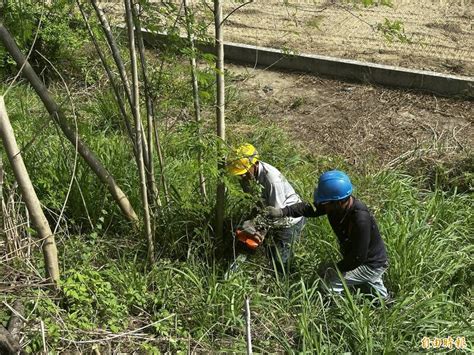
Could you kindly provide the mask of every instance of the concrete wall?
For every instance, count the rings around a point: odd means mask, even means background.
[[[342,80],[354,81],[385,86],[429,92],[444,96],[453,96],[474,99],[474,78],[450,75],[427,71],[409,69],[398,67],[317,55],[301,54],[289,54],[276,49],[227,42],[224,49],[225,53],[225,60],[229,62],[242,63],[275,69],[282,69],[306,72]],[[146,32],[143,37],[149,45],[158,45],[166,39],[166,35]],[[204,52],[214,53],[214,46],[201,43],[195,45]]]

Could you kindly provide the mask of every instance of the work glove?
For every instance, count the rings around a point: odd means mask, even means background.
[[[253,220],[247,220],[243,222],[241,226],[242,230],[243,230],[247,233],[252,235],[257,233],[257,229]]]
[[[254,220],[247,220],[242,223],[241,228],[243,231],[251,235],[255,238],[261,243],[262,243],[264,239],[267,232],[267,230],[266,229],[256,225]]]
[[[283,217],[283,213],[282,209],[273,207],[272,206],[268,206],[267,208],[266,206],[264,213],[267,218],[276,219],[281,218]]]

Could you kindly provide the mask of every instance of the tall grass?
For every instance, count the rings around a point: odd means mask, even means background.
[[[357,196],[370,201],[389,251],[390,267],[386,276],[387,286],[394,292],[395,302],[391,308],[377,306],[359,295],[348,294],[343,297],[328,298],[319,291],[320,281],[314,274],[320,263],[338,257],[336,240],[325,219],[314,219],[306,226],[304,236],[296,249],[296,273],[286,276],[277,275],[261,252],[246,261],[229,277],[225,277],[230,261],[214,259],[208,251],[212,246],[212,238],[206,224],[199,225],[202,216],[191,204],[169,219],[173,228],[163,229],[162,239],[171,238],[177,246],[188,245],[187,250],[170,253],[163,251],[163,256],[152,269],[146,269],[145,246],[139,241],[110,234],[95,237],[77,236],[64,240],[61,246],[63,263],[68,264],[63,288],[74,291],[80,286],[85,289],[80,302],[66,292],[60,309],[66,322],[60,332],[63,338],[78,340],[90,339],[93,335],[85,330],[98,326],[117,331],[169,317],[146,331],[146,338],[134,344],[118,340],[113,343],[116,349],[140,349],[148,351],[175,351],[184,350],[245,352],[245,327],[243,309],[245,297],[250,296],[254,350],[260,352],[353,353],[408,352],[421,351],[421,340],[424,336],[435,337],[462,336],[472,340],[472,229],[472,202],[469,195],[447,193],[440,190],[420,191],[420,180],[395,171],[383,171],[376,174],[356,178],[364,188],[357,189]],[[288,175],[302,186],[313,187],[313,167],[301,160]],[[53,320],[50,307],[38,307],[35,311],[38,317]],[[62,341],[54,343],[57,348],[66,347],[69,343]],[[192,185],[194,174],[187,178]],[[83,324],[76,320],[91,319]],[[71,320],[73,314],[82,316]],[[180,260],[166,256],[180,256]],[[53,332],[50,341],[55,340]]]

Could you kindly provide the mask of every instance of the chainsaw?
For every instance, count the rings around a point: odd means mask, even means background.
[[[235,236],[237,240],[241,243],[247,248],[251,250],[255,250],[262,244],[267,233],[269,227],[262,218],[257,216],[255,219],[246,221],[236,228],[235,232]],[[226,272],[225,277],[226,281],[239,267],[239,265],[247,260],[247,254],[239,254],[230,266],[229,270]]]
[[[245,245],[248,249],[254,250],[258,248],[262,244],[267,233],[267,228],[261,225],[257,225],[254,220],[246,220],[241,226],[237,227],[235,234],[237,239]]]

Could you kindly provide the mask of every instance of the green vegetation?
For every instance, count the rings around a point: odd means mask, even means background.
[[[390,42],[397,41],[404,43],[411,43],[411,39],[405,34],[404,23],[399,20],[390,21],[389,19],[385,18],[384,22],[377,24],[376,29],[382,33],[386,40]]]
[[[56,0],[47,5],[43,1],[27,0],[7,0],[0,5],[2,22],[14,35],[19,47],[24,53],[28,52],[34,43],[34,51],[31,52],[30,61],[35,66],[47,68],[47,75],[53,76],[54,71],[47,63],[47,59],[61,70],[62,74],[77,75],[86,73],[80,71],[86,67],[88,58],[83,49],[87,41],[87,33],[80,15],[75,9],[75,1],[65,0]],[[6,53],[5,49],[1,45],[0,50],[0,68],[14,72],[14,63]]]
[[[245,324],[243,309],[245,297],[250,298],[254,352],[355,353],[402,353],[420,351],[422,337],[466,337],[470,350],[474,332],[472,326],[473,229],[473,195],[452,187],[469,174],[469,165],[446,176],[443,169],[433,171],[435,183],[426,188],[425,170],[419,169],[416,175],[390,170],[362,175],[353,167],[334,156],[317,156],[303,150],[289,139],[282,127],[262,125],[251,103],[243,100],[234,88],[227,91],[229,144],[250,141],[260,150],[262,159],[278,167],[307,201],[311,199],[316,177],[324,170],[337,167],[347,170],[354,180],[356,196],[367,202],[374,213],[389,251],[390,266],[386,280],[396,299],[392,307],[377,306],[358,294],[328,299],[319,292],[320,281],[315,272],[321,263],[338,259],[337,242],[326,219],[310,220],[296,251],[296,272],[290,275],[278,275],[260,251],[230,275],[225,276],[233,259],[228,252],[232,246],[231,227],[237,225],[252,204],[252,196],[243,196],[237,182],[231,178],[227,179],[226,241],[215,241],[212,231],[214,199],[217,176],[213,119],[213,68],[202,68],[199,73],[203,109],[202,140],[197,135],[197,125],[190,117],[193,105],[186,58],[171,52],[164,52],[169,59],[160,75],[157,62],[152,62],[152,85],[159,95],[158,110],[165,161],[165,176],[170,186],[171,200],[155,218],[158,260],[151,268],[146,261],[146,242],[142,234],[124,220],[108,193],[57,130],[33,90],[24,82],[13,87],[6,98],[6,103],[28,170],[53,227],[59,222],[57,237],[61,268],[61,290],[56,296],[45,288],[33,286],[0,296],[8,303],[19,296],[26,305],[25,351],[38,354],[43,348],[40,320],[44,322],[47,346],[53,353],[78,349],[88,352],[94,348],[107,351],[107,343],[117,352],[135,351],[150,353],[189,351],[215,351],[245,352]],[[75,114],[78,130],[125,191],[134,206],[140,206],[139,181],[131,147],[119,117],[115,99],[94,62],[81,62],[82,75],[77,81],[67,80],[73,90],[70,101],[61,82],[52,79],[49,88],[71,117]],[[43,270],[43,261],[39,248],[35,248],[30,259],[8,261],[21,275],[20,282],[37,278],[32,270]],[[197,151],[202,151],[210,200],[205,201],[199,196]],[[11,191],[13,183],[11,171],[7,169],[6,189]],[[57,221],[67,194],[68,198],[62,221]],[[8,315],[0,309],[0,320],[4,322]]]

